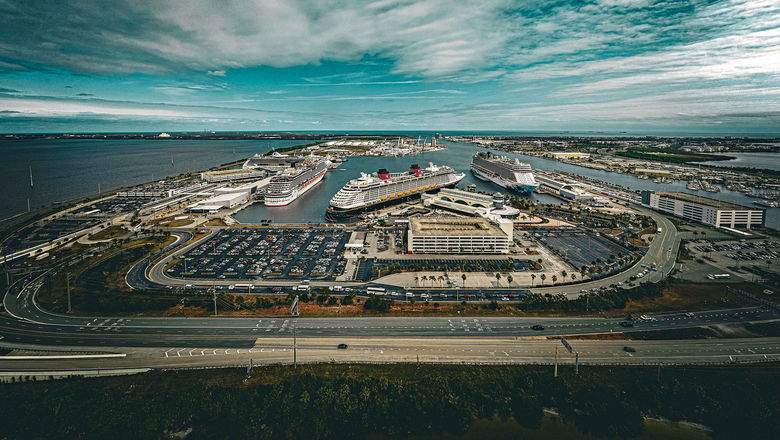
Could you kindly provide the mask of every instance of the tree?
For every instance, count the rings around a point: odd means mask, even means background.
[[[507,276],[507,281],[510,286],[511,286],[511,285],[513,281],[513,277],[510,275]]]
[[[546,274],[542,273],[544,274],[541,274],[540,279],[542,280],[542,284],[544,284],[544,282],[546,279]]]
[[[497,284],[500,283],[501,275],[500,273],[496,273],[495,275],[497,282]]]
[[[532,287],[533,287],[534,281],[536,277],[536,275],[535,274],[531,274],[532,283]]]
[[[461,277],[463,281],[463,287],[465,287],[465,281],[466,283],[467,276],[464,272],[461,276]]]
[[[554,284],[556,283],[558,278],[557,279],[557,275],[552,275],[552,283]]]

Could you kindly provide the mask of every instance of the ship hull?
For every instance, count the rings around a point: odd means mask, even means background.
[[[438,187],[432,191],[422,191],[403,197],[396,198],[348,209],[335,208],[331,205],[326,212],[325,219],[330,222],[353,222],[358,220],[361,214],[377,210],[386,207],[420,198],[423,193],[429,193],[437,191],[441,188],[453,187],[461,180],[458,180]]]
[[[293,190],[289,197],[279,198],[274,197],[270,198],[266,197],[264,202],[265,206],[272,207],[279,207],[288,205],[294,201],[322,180],[326,171],[323,170],[314,178],[300,187]]]
[[[483,172],[473,166],[471,170],[474,175],[481,180],[493,183],[502,187],[516,192],[529,194],[538,188],[538,185],[524,185],[515,183],[497,176],[492,176]]]

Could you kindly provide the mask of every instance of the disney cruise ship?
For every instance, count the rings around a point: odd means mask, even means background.
[[[423,169],[414,163],[408,172],[390,173],[384,168],[371,175],[362,172],[360,178],[351,180],[340,190],[332,198],[325,218],[330,221],[341,221],[357,217],[360,213],[418,197],[423,193],[455,185],[466,176],[461,173],[456,173],[452,168],[445,166],[437,166],[430,162],[429,167]]]

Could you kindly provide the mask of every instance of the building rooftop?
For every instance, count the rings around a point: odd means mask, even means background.
[[[656,192],[656,194],[662,197],[694,203],[716,209],[725,210],[759,210],[756,208],[747,207],[728,202],[715,200],[710,198],[682,192]]]
[[[242,175],[258,174],[258,175],[262,174],[262,171],[251,169],[229,169],[225,170],[206,171],[202,174],[213,177],[219,176]]]
[[[488,236],[505,237],[506,235],[501,229],[482,218],[458,218],[454,217],[424,218],[413,217],[409,219],[410,232],[416,236]]]

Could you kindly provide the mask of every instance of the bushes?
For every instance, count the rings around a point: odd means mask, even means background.
[[[370,295],[363,305],[364,310],[374,310],[380,312],[384,312],[390,310],[391,306],[393,305],[393,301],[390,299],[386,299],[380,298],[375,295]]]

